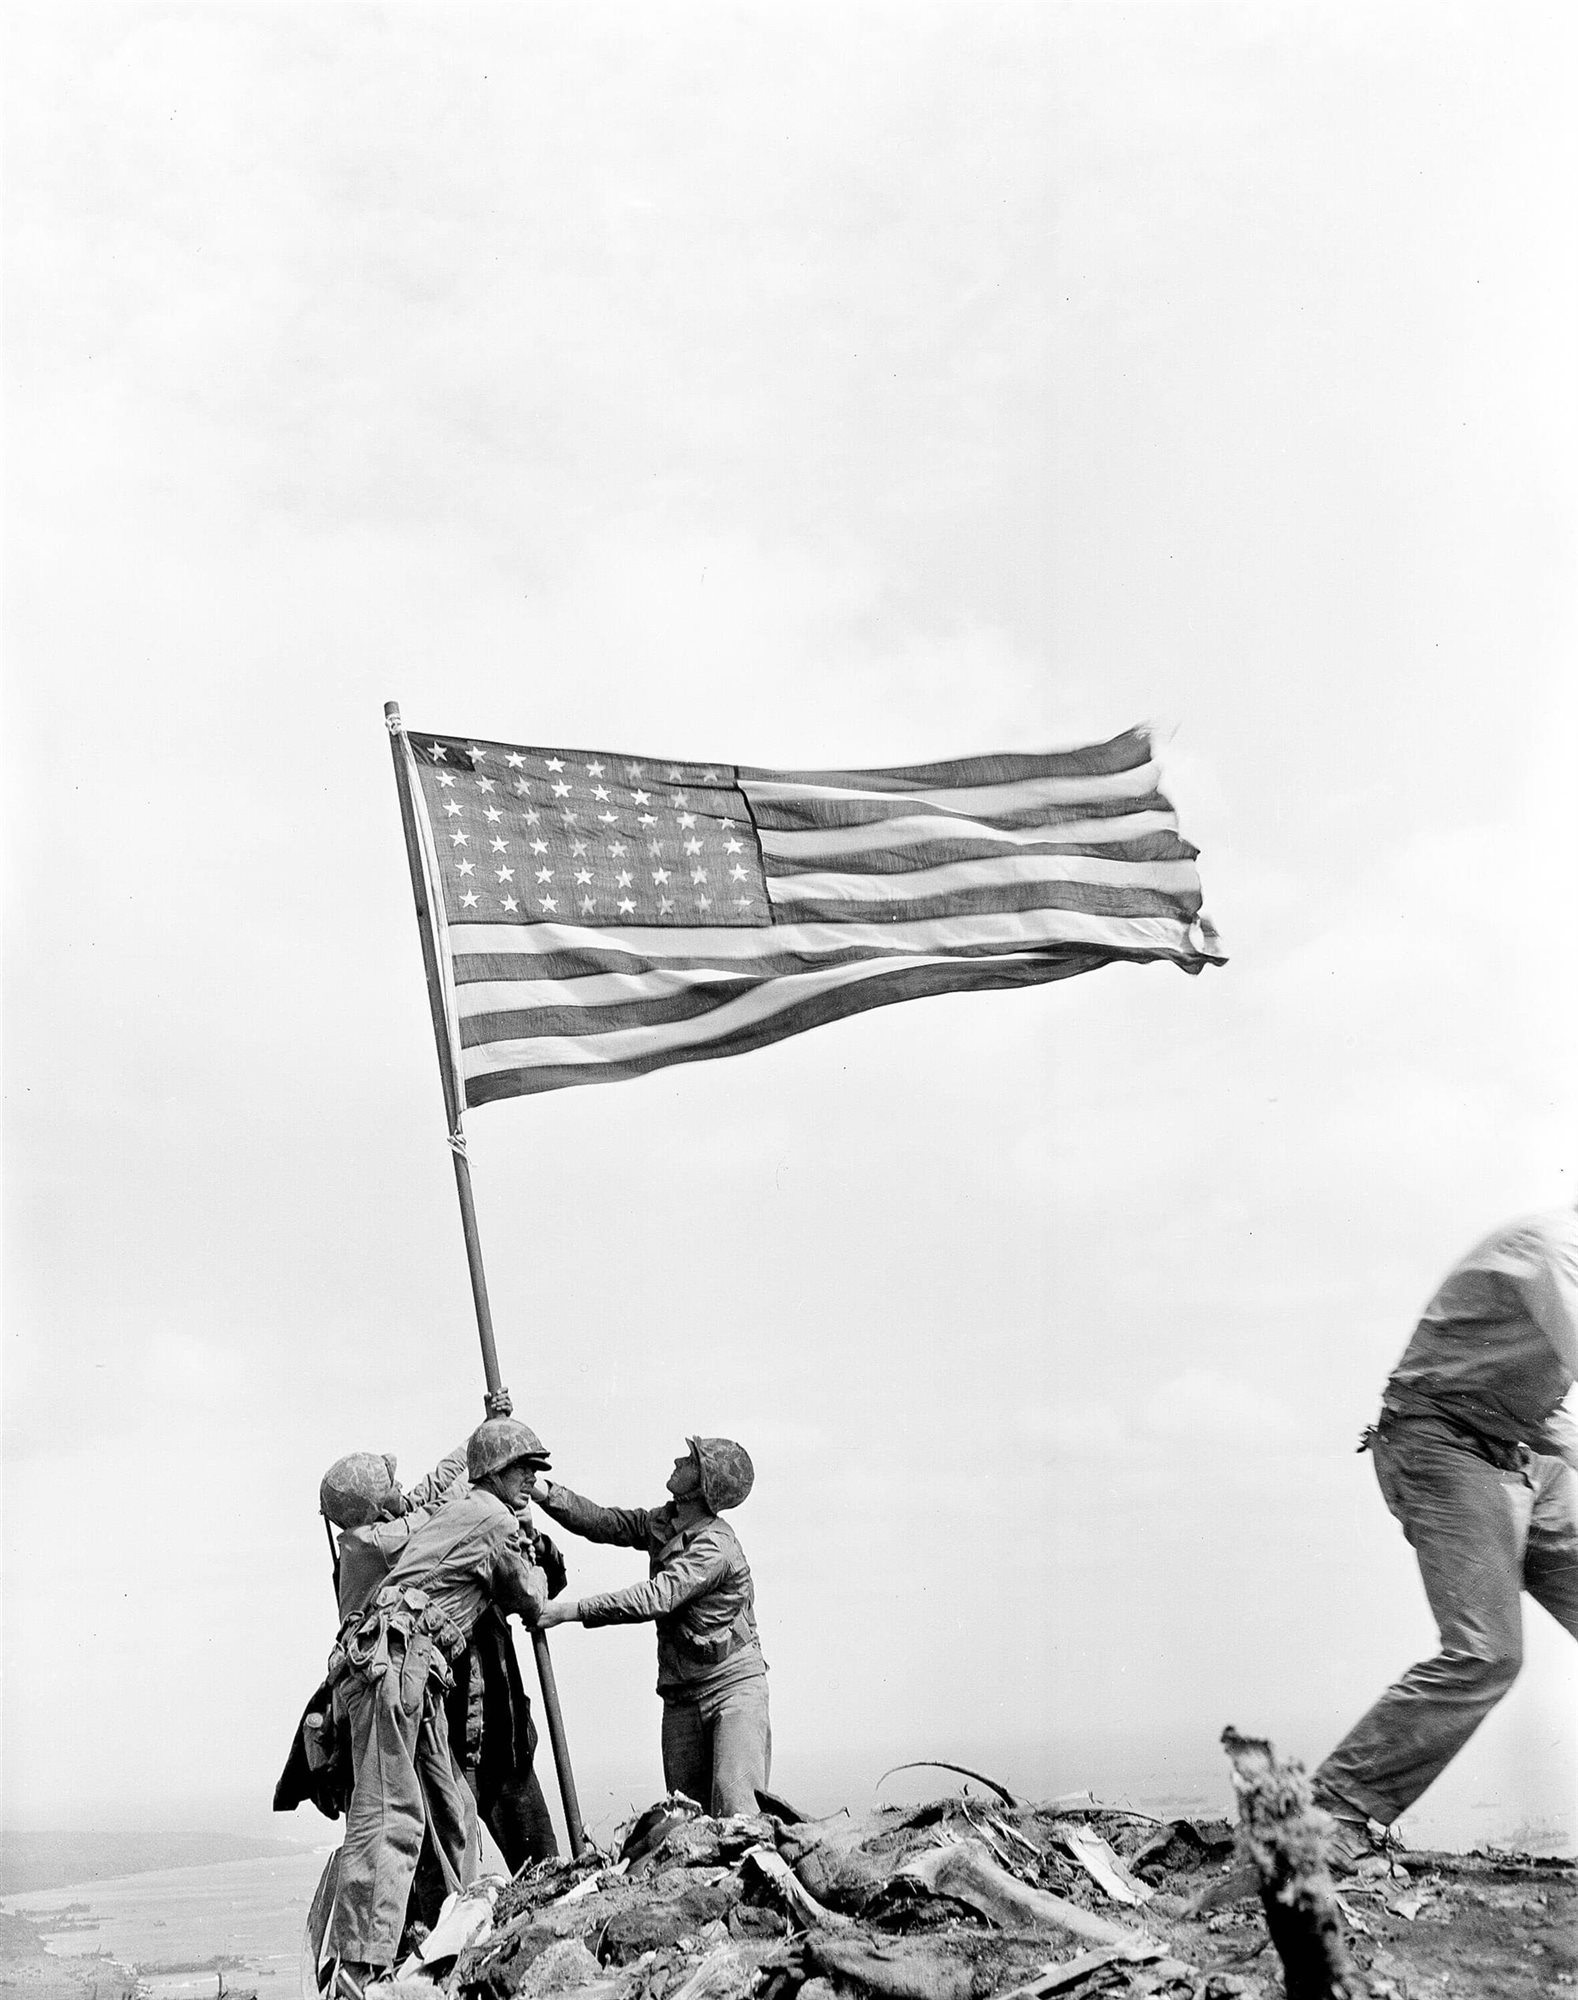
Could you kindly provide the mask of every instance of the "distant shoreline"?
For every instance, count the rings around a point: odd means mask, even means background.
[[[81,1885],[132,1875],[242,1861],[274,1859],[310,1851],[314,1843],[197,1830],[159,1833],[42,1831],[0,1832],[0,1898]]]
[[[0,1912],[0,1966],[6,1991],[22,2000],[120,2000],[136,1991],[136,1969],[104,1954],[79,1960],[55,1954],[44,1941],[48,1924],[14,1913]]]

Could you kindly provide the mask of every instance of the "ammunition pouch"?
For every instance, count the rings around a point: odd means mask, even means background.
[[[400,1705],[412,1710],[426,1698],[440,1698],[454,1683],[450,1662],[464,1653],[468,1639],[456,1624],[432,1605],[425,1590],[384,1586],[369,1609],[343,1628],[328,1663],[331,1686],[352,1673],[371,1685],[383,1681],[393,1667],[398,1675]]]

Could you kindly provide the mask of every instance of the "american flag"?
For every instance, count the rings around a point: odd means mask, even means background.
[[[1192,974],[1223,957],[1201,911],[1195,849],[1180,836],[1144,731],[1131,731],[1100,745],[1052,753],[1011,753],[879,770],[785,771],[411,732],[399,739],[436,935],[457,1098],[467,1106],[577,1084],[624,1079],[675,1063],[733,1055],[858,1011],[927,994],[1039,984],[1123,960],[1168,960]]]

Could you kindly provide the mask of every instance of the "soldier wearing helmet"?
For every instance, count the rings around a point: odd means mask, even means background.
[[[329,1674],[336,1707],[348,1723],[355,1769],[328,1943],[355,1986],[388,1972],[397,1955],[426,1834],[445,1892],[474,1879],[478,1864],[476,1808],[462,1765],[474,1670],[479,1715],[495,1678],[486,1660],[500,1646],[514,1665],[505,1618],[512,1611],[535,1623],[549,1589],[527,1504],[531,1482],[548,1459],[540,1440],[523,1424],[495,1415],[417,1491],[427,1503],[400,1513],[391,1460],[382,1481],[373,1466],[339,1461],[324,1484],[340,1513],[378,1507],[374,1518],[342,1535],[339,1570],[342,1622]],[[513,1680],[527,1729],[531,1728],[516,1666]],[[462,1689],[453,1737],[450,1703]],[[522,1783],[531,1778],[529,1746]],[[539,1786],[535,1800],[548,1827]]]
[[[753,1466],[744,1448],[729,1439],[693,1436],[666,1481],[671,1500],[657,1510],[600,1507],[555,1481],[538,1478],[531,1495],[555,1521],[590,1540],[646,1550],[650,1571],[647,1583],[547,1605],[538,1621],[545,1626],[574,1620],[588,1626],[654,1621],[657,1629],[658,1692],[663,1701],[662,1750],[665,1783],[671,1791],[682,1791],[719,1817],[759,1811],[756,1793],[769,1783],[771,1748],[766,1673],[756,1626],[752,1577],[739,1541],[720,1513],[742,1504],[753,1486]]]
[[[511,1870],[558,1853],[557,1837],[534,1763],[538,1736],[516,1653],[505,1619],[491,1605],[480,1618],[465,1658],[455,1664],[455,1685],[445,1699],[451,1746],[490,1832]],[[335,1573],[341,1623],[370,1602],[414,1530],[434,1507],[469,1490],[468,1447],[478,1478],[517,1457],[534,1473],[548,1465],[546,1447],[524,1424],[489,1422],[407,1493],[398,1486],[393,1455],[361,1452],[345,1455],[328,1470],[320,1486],[320,1507],[328,1522],[343,1529],[335,1553]],[[347,1804],[349,1750],[335,1755],[327,1690],[320,1687],[312,1698],[276,1794],[276,1810],[290,1810],[307,1798],[335,1818]],[[514,1510],[533,1562],[544,1570],[551,1596],[564,1589],[564,1558],[552,1540],[535,1529],[527,1502]],[[489,1400],[494,1417],[508,1419],[511,1407],[507,1390]]]
[[[465,1445],[448,1454],[407,1494],[396,1479],[396,1456],[361,1451],[343,1456],[328,1469],[320,1484],[320,1509],[326,1521],[342,1530],[334,1559],[336,1592],[341,1622],[366,1605],[381,1584],[420,1520],[458,1488],[463,1491],[466,1468]]]
[[[482,1615],[447,1702],[451,1743],[482,1816],[512,1874],[526,1863],[558,1856],[558,1842],[535,1763],[538,1734],[505,1614],[494,1603]],[[475,1431],[466,1448],[466,1477],[473,1485],[512,1465],[525,1469],[518,1498],[510,1500],[530,1561],[544,1572],[550,1598],[565,1589],[566,1569],[560,1549],[533,1523],[528,1495],[531,1481],[549,1466],[547,1449],[529,1427],[510,1421],[507,1391],[495,1398],[498,1416]]]

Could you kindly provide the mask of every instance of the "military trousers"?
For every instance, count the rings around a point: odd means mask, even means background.
[[[688,1700],[665,1696],[661,1737],[664,1781],[670,1791],[681,1791],[698,1802],[714,1817],[758,1813],[756,1790],[768,1786],[771,1763],[771,1734],[766,1676],[758,1674],[719,1693]]]
[[[1426,1415],[1389,1418],[1374,1443],[1375,1469],[1384,1499],[1415,1550],[1428,1601],[1439,1628],[1440,1650],[1411,1668],[1372,1706],[1315,1773],[1315,1788],[1387,1825],[1421,1796],[1514,1682],[1522,1663],[1522,1594],[1525,1590],[1567,1630],[1578,1637],[1578,1476],[1559,1459],[1523,1450],[1510,1471],[1487,1461],[1451,1425]]]
[[[524,1778],[512,1776],[499,1785],[485,1806],[479,1771],[469,1765],[463,1775],[477,1802],[478,1818],[486,1825],[512,1875],[527,1863],[554,1858],[559,1854],[558,1842],[539,1776],[533,1767]]]
[[[416,1662],[403,1660],[396,1645],[388,1668],[375,1680],[354,1669],[337,1691],[349,1717],[354,1764],[354,1785],[341,1852],[338,1888],[327,1948],[344,1959],[387,1968],[396,1959],[425,1837],[446,1891],[473,1883],[479,1870],[477,1821],[472,1795],[453,1763],[443,1706]]]

